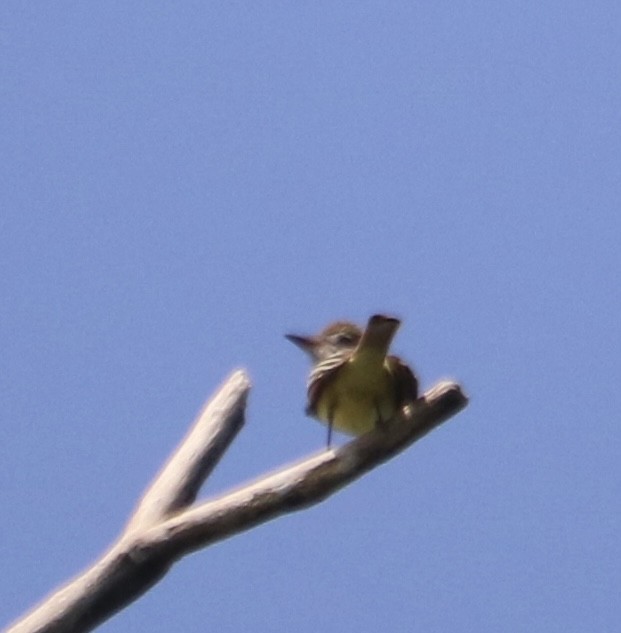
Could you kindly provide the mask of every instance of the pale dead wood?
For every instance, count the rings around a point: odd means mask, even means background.
[[[243,425],[246,399],[250,387],[250,383],[245,373],[240,371],[233,374],[226,383],[205,406],[192,427],[142,498],[126,529],[128,531],[149,525],[192,503],[201,487]]]
[[[243,424],[246,402],[251,383],[245,372],[237,371],[229,377],[199,415],[194,424],[142,498],[119,539],[107,552],[86,571],[59,589],[8,629],[6,633],[62,632],[70,633],[90,630],[144,593],[164,575],[174,561],[154,555],[137,561],[134,554],[136,539],[148,527],[158,520],[164,520],[175,510],[186,506],[193,501],[198,490]]]
[[[172,564],[187,554],[278,516],[319,502],[360,476],[403,450],[466,406],[467,400],[459,385],[449,382],[441,383],[429,391],[388,428],[372,432],[339,448],[324,451],[216,498],[190,508],[200,486],[218,461],[242,425],[246,398],[251,384],[244,372],[236,372],[224,385],[200,415],[195,425],[145,494],[119,540],[91,568],[56,592],[9,629],[6,633],[76,633],[90,630],[144,593],[166,573]]]

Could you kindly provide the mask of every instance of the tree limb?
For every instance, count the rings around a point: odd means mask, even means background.
[[[250,383],[244,372],[238,371],[233,374],[213,398],[206,404],[192,427],[142,498],[126,529],[129,531],[155,523],[178,509],[185,507],[193,502],[201,486],[218,463],[232,441],[244,424],[244,414]]]
[[[199,505],[190,507],[200,487],[243,424],[243,415],[250,384],[245,372],[236,372],[227,381],[199,416],[194,426],[144,495],[120,539],[91,568],[59,590],[10,628],[5,633],[79,633],[90,630],[144,593],[166,573],[172,564],[187,554],[283,514],[317,503],[406,448],[465,407],[468,402],[459,385],[450,382],[440,383],[402,413],[388,428],[371,432],[339,448],[326,450]]]

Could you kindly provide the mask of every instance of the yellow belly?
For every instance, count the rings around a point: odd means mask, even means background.
[[[329,423],[331,415],[334,429],[351,435],[360,435],[375,429],[377,424],[392,418],[396,412],[394,384],[383,357],[377,358],[360,355],[349,360],[340,370],[334,381],[324,390],[317,407],[317,417],[324,422]]]

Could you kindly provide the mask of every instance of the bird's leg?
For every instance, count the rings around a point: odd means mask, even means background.
[[[376,427],[380,429],[385,430],[387,426],[388,420],[385,420],[382,415],[380,406],[378,402],[374,402],[377,416],[376,421]]]
[[[328,413],[328,427],[327,440],[327,444],[326,449],[330,449],[331,445],[333,426],[334,417],[336,408],[336,404],[333,404]]]

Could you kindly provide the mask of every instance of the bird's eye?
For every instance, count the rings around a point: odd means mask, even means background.
[[[337,343],[344,344],[349,344],[353,343],[353,337],[351,334],[343,333],[344,334],[339,334],[337,338]]]

